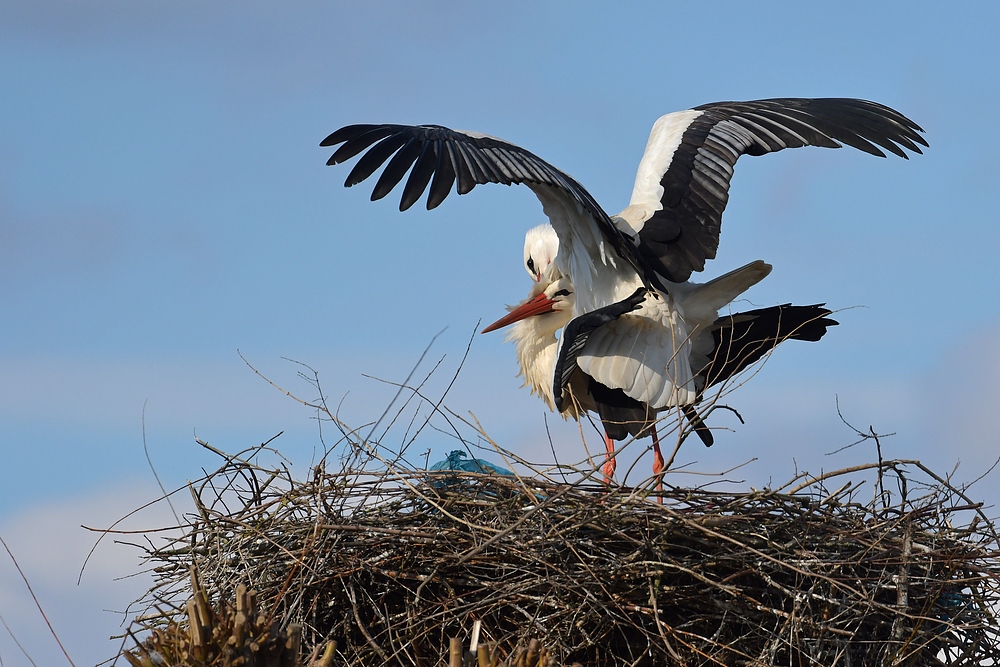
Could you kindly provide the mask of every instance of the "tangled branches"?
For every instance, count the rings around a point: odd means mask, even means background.
[[[254,588],[260,606],[279,627],[299,626],[304,654],[337,641],[336,665],[444,665],[449,638],[466,636],[479,620],[484,638],[506,656],[537,636],[559,662],[598,665],[771,665],[976,664],[1000,657],[1000,631],[994,615],[1000,595],[1000,570],[992,524],[964,494],[915,461],[887,461],[865,467],[898,482],[903,493],[862,503],[860,487],[848,469],[776,491],[740,493],[668,488],[662,505],[651,502],[647,491],[608,488],[585,481],[559,483],[543,469],[516,476],[405,469],[387,460],[350,458],[338,472],[317,465],[307,481],[295,481],[281,467],[271,469],[231,456],[193,492],[198,510],[182,537],[147,553],[158,581],[146,600],[163,614],[144,617],[147,629],[177,615],[189,593],[189,567],[196,566],[207,594],[219,601],[243,582]]]

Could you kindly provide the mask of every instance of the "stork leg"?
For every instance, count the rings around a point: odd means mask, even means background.
[[[653,463],[653,474],[659,476],[664,471],[665,467],[664,459],[661,451],[657,432],[654,424],[650,425],[651,430],[653,453],[654,458]],[[663,484],[662,477],[658,477],[657,491],[662,493],[656,498],[659,504],[663,504],[662,490],[663,492]]]
[[[603,467],[604,479],[605,483],[610,484],[612,481],[616,467],[616,463],[614,455],[615,447],[614,441],[605,433],[605,442],[607,455],[607,459]]]

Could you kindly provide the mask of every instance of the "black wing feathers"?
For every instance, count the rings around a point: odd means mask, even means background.
[[[458,194],[467,194],[478,184],[493,183],[509,185],[526,183],[551,186],[560,189],[591,215],[609,244],[644,277],[651,274],[648,267],[641,267],[634,239],[622,232],[588,192],[572,178],[527,150],[496,138],[457,131],[435,125],[410,126],[404,125],[353,125],[339,129],[321,142],[321,146],[339,146],[326,164],[333,165],[346,161],[367,150],[349,174],[344,186],[351,187],[368,178],[385,162],[385,167],[371,195],[372,201],[385,197],[409,172],[400,201],[400,210],[407,210],[427,191],[427,209],[439,206],[455,184]]]
[[[887,151],[906,159],[906,150],[921,153],[920,146],[927,146],[920,127],[890,107],[863,100],[839,98],[784,98],[742,102],[721,102],[694,107],[702,113],[688,123],[661,179],[660,208],[644,221],[637,240],[622,232],[580,183],[521,147],[492,137],[456,131],[438,125],[350,125],[330,134],[320,145],[338,147],[326,164],[338,164],[363,153],[344,184],[351,187],[370,177],[382,164],[386,165],[372,193],[372,200],[383,198],[408,175],[400,201],[400,210],[408,209],[427,191],[427,209],[436,208],[454,187],[463,195],[481,183],[534,184],[558,188],[589,212],[612,247],[640,273],[647,285],[663,286],[654,273],[674,282],[683,282],[715,256],[734,166],[741,155],[759,155],[808,145],[831,148],[847,145],[883,158]]]
[[[741,155],[760,155],[788,148],[811,146],[838,148],[844,145],[884,158],[884,150],[906,158],[905,148],[918,154],[927,143],[919,133],[922,129],[903,115],[886,106],[863,100],[836,98],[815,99],[785,98],[746,102],[720,102],[694,107],[703,114],[693,119],[684,131],[680,143],[660,181],[663,190],[661,206],[645,223],[639,233],[642,261],[670,281],[683,282],[695,271],[703,270],[705,260],[714,258],[718,247],[722,214],[728,201],[728,192],[735,164]]]
[[[353,186],[363,181],[373,174],[385,161],[406,143],[407,138],[395,134],[382,140],[361,157],[348,175],[345,182],[345,186]]]
[[[720,382],[726,381],[760,359],[785,340],[819,341],[825,334],[828,327],[839,324],[828,316],[833,313],[821,304],[806,306],[785,305],[776,306],[723,316],[715,322],[712,333],[715,340],[715,352],[707,367],[695,373],[705,376],[704,390]]]
[[[574,318],[564,327],[553,375],[553,394],[557,411],[563,412],[563,392],[577,366],[577,358],[582,351],[592,332],[604,325],[641,306],[647,294],[647,288],[639,288],[629,297],[623,300]]]
[[[373,144],[390,135],[393,131],[392,126],[374,125],[352,125],[340,129],[327,137],[326,141],[330,141],[329,145],[343,144],[331,157],[327,162],[328,165],[339,164],[353,157]]]
[[[405,185],[401,198],[400,209],[405,210],[412,206],[421,196],[438,167],[439,159],[439,152],[432,149],[430,143],[424,143],[421,152],[413,166],[410,177]]]
[[[595,404],[607,436],[616,441],[624,440],[630,436],[640,438],[649,435],[649,426],[656,420],[656,412],[647,405],[628,396],[620,389],[612,389],[590,377],[588,384],[588,390]]]
[[[375,201],[384,197],[398,184],[419,155],[421,148],[419,143],[398,135],[394,135],[382,141],[362,157],[357,164],[355,171],[364,163],[365,169],[361,179],[350,179],[350,183],[357,184],[372,174],[387,159],[392,156],[378,180],[371,196],[371,200]]]
[[[327,163],[337,164],[350,159],[377,143],[356,165],[345,185],[349,187],[368,177],[397,150],[406,145],[387,165],[383,183],[390,189],[400,182],[408,169],[413,168],[405,190],[411,194],[419,190],[419,184],[430,180],[425,170],[432,170],[441,183],[458,181],[458,193],[464,194],[472,190],[476,184],[495,183],[509,185],[527,182],[550,185],[564,189],[586,209],[598,218],[607,216],[588,192],[573,179],[528,151],[509,143],[490,137],[469,134],[434,125],[413,126],[399,125],[354,125],[339,129],[321,142],[321,146],[341,145]],[[428,208],[435,208],[449,192],[440,184],[438,191],[432,185]],[[411,144],[419,145],[420,151],[409,150]]]
[[[435,172],[428,194],[426,206],[428,210],[435,208],[445,199],[455,181],[456,173],[454,161],[454,154],[451,144],[446,142],[438,142],[439,157],[438,166]]]

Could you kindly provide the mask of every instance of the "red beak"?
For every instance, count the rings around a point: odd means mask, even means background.
[[[543,293],[526,301],[505,316],[495,322],[482,330],[481,333],[487,333],[504,327],[529,317],[543,314],[553,312],[554,308],[554,301]]]

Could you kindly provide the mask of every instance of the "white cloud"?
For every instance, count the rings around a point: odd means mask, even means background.
[[[134,547],[114,543],[117,538],[129,541],[138,539],[130,536],[105,536],[96,547],[78,585],[77,579],[88,554],[98,541],[99,534],[83,529],[81,525],[105,529],[131,511],[156,498],[158,493],[154,488],[135,486],[101,489],[92,495],[74,498],[63,502],[36,507],[9,518],[0,527],[0,534],[10,548],[59,638],[77,665],[96,664],[114,655],[120,643],[108,639],[111,635],[122,633],[122,611],[147,590],[151,582],[149,575],[130,576],[140,571],[139,551]],[[0,559],[0,612],[17,638],[38,665],[65,664],[65,660],[10,558],[4,553]],[[174,521],[166,505],[156,504],[117,526],[126,529],[167,527]],[[5,631],[0,631],[0,657],[5,667],[30,664]]]
[[[148,589],[151,582],[149,575],[132,576],[140,570],[139,550],[134,547],[114,543],[116,539],[129,540],[130,536],[106,536],[96,548],[78,585],[77,580],[89,552],[98,541],[99,535],[81,528],[81,524],[104,529],[131,511],[157,497],[157,493],[149,487],[123,486],[60,502],[36,507],[9,518],[0,525],[0,534],[11,550],[59,638],[77,665],[96,664],[114,655],[120,642],[109,641],[109,637],[122,632],[122,611]],[[0,611],[13,633],[38,665],[65,664],[65,659],[48,630],[24,583],[7,554],[0,556]],[[118,528],[156,528],[170,526],[174,519],[166,505],[158,504],[121,523]],[[0,657],[5,667],[12,667],[30,664],[5,631],[0,628]]]
[[[229,359],[178,361],[159,359],[118,360],[112,359],[77,359],[69,357],[17,358],[0,358],[0,376],[5,380],[0,386],[0,415],[10,419],[58,419],[88,427],[120,427],[124,424],[139,424],[143,405],[147,403],[147,416],[162,421],[181,423],[190,428],[204,422],[237,424],[252,428],[272,421],[275,416],[301,414],[296,404],[258,378],[239,358],[234,350]],[[307,386],[287,377],[289,365],[282,362],[277,372],[293,383],[289,387],[312,399]]]
[[[949,354],[936,365],[921,381],[918,388],[923,417],[921,422],[925,429],[928,445],[945,457],[962,462],[960,479],[971,479],[986,471],[1000,456],[1000,326],[993,325],[956,342]]]

